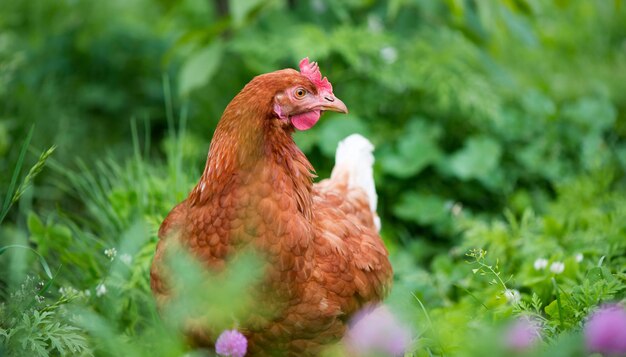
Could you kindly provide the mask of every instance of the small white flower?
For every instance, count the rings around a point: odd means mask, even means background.
[[[321,0],[312,0],[311,2],[311,6],[314,11],[319,14],[326,12],[327,8],[325,3]]]
[[[91,296],[91,291],[88,289],[87,289],[83,291],[84,296],[89,297]]]
[[[563,262],[556,261],[552,263],[549,270],[555,274],[560,274],[564,271],[565,265]]]
[[[99,297],[100,297],[106,294],[107,290],[106,286],[103,284],[105,283],[101,283],[97,285],[96,290],[96,296]]]
[[[391,64],[395,62],[397,60],[398,56],[397,50],[394,47],[390,46],[386,46],[380,49],[380,55],[381,57],[386,63]]]
[[[127,253],[122,253],[124,254],[121,254],[119,259],[125,264],[128,265],[130,265],[132,261],[132,257],[131,255]]]
[[[535,260],[534,265],[535,270],[542,270],[546,268],[548,264],[548,260],[544,258],[539,258]]]
[[[582,253],[577,253],[575,256],[575,261],[578,263],[582,262],[584,257]]]
[[[78,295],[79,293],[80,292],[76,289],[70,286],[66,287],[63,287],[59,288],[59,292],[60,294],[68,297]]]
[[[515,305],[519,303],[521,299],[521,295],[518,290],[514,289],[509,289],[505,290],[504,295],[508,302],[510,302]]]
[[[380,33],[383,29],[383,24],[379,16],[374,15],[370,15],[369,17],[368,15],[367,22],[368,28],[371,32],[376,33]]]
[[[117,252],[116,248],[109,248],[104,250],[104,253],[112,262],[113,260],[117,254]]]
[[[462,213],[463,207],[463,206],[461,203],[457,202],[453,204],[451,208],[451,212],[453,215],[454,216],[458,216]]]

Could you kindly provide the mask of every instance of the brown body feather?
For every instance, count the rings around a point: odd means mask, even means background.
[[[165,303],[168,294],[163,255],[170,240],[176,240],[185,246],[210,269],[219,270],[223,268],[227,258],[246,247],[255,247],[268,261],[264,283],[258,288],[259,300],[271,313],[241,323],[241,329],[249,340],[249,355],[316,355],[323,346],[342,338],[348,318],[364,304],[381,300],[390,286],[392,274],[387,252],[377,232],[365,192],[357,188],[349,188],[345,179],[338,178],[313,184],[313,168],[291,137],[293,128],[273,119],[272,100],[278,91],[286,86],[298,84],[315,91],[310,81],[293,70],[284,70],[257,77],[246,86],[227,107],[214,135],[203,176],[186,200],[176,206],[165,219],[159,231],[159,240],[151,272],[151,284],[159,305]],[[210,344],[210,341],[195,341],[201,344]]]

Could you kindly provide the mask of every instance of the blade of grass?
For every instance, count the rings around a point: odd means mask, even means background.
[[[54,145],[47,150],[42,152],[37,161],[31,168],[21,184],[17,188],[12,200],[11,205],[17,202],[21,196],[29,186],[32,181],[42,170],[45,165],[47,160],[52,154],[55,150],[56,146]]]
[[[165,100],[166,116],[168,127],[168,133],[171,143],[169,146],[167,154],[168,160],[168,165],[174,177],[174,187],[178,188],[180,179],[179,176],[180,171],[178,171],[179,164],[178,163],[178,157],[176,154],[176,146],[175,148],[177,134],[176,133],[176,129],[174,121],[174,113],[172,96],[169,76],[165,73],[163,76],[163,88]]]
[[[182,173],[183,155],[183,143],[186,129],[186,125],[188,113],[188,105],[183,105],[181,109],[179,127],[177,139],[178,141],[176,157],[176,173]],[[183,184],[182,180],[177,179],[176,184],[177,189],[181,190],[179,184]]]
[[[30,247],[22,245],[16,244],[14,245],[9,245],[1,247],[0,248],[0,255],[1,255],[7,251],[8,249],[17,248],[29,250],[33,252],[37,255],[46,275],[51,279],[53,278],[53,275],[48,264],[43,256],[39,254],[36,250]]]
[[[144,183],[145,172],[140,147],[139,137],[136,120],[135,118],[131,118],[131,128],[133,148],[134,154],[134,158],[137,171],[138,179],[134,180],[133,181],[136,186],[136,190],[139,198],[140,209],[143,211],[148,201],[145,188]]]
[[[411,292],[411,294],[416,300],[419,304],[428,322],[429,328],[432,331],[433,337],[436,341],[441,351],[441,356],[445,356],[443,344],[442,346],[441,341],[438,333],[434,326],[427,310],[421,300],[414,292]],[[430,349],[428,353],[431,353]]]
[[[30,129],[24,142],[22,145],[18,159],[15,166],[10,184],[5,197],[0,215],[0,224],[2,223],[8,212],[10,207],[12,204],[15,191],[15,186],[21,171],[27,149],[30,144],[34,130],[34,124]]]
[[[490,308],[485,305],[485,304],[466,288],[458,284],[452,284],[456,287],[461,289],[467,293],[468,295],[474,299],[480,304],[487,310],[490,310]]]
[[[551,279],[555,289],[555,293],[556,297],[558,310],[559,314],[559,320],[561,329],[563,329],[564,325],[562,307],[560,295],[558,286],[555,278],[554,277]]]
[[[175,133],[174,116],[172,104],[172,97],[171,93],[170,80],[168,74],[163,74],[162,81],[163,88],[165,100],[166,119],[168,126],[168,133],[173,141],[176,135]]]
[[[42,296],[48,291],[59,274],[61,270],[62,266],[59,266],[59,267],[52,277],[47,281],[45,285],[41,288],[37,294],[37,295]]]
[[[433,325],[432,320],[431,320],[427,310],[421,301],[414,292],[411,292],[411,294],[419,304],[428,322],[430,328],[432,329],[434,328]]]

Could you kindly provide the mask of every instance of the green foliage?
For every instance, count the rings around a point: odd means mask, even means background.
[[[26,152],[29,146],[33,131],[32,126],[22,147],[13,172],[13,174],[0,211],[0,224],[4,220],[11,206],[16,203],[30,185],[32,181],[42,170],[49,156],[54,152],[55,148],[54,146],[43,152],[36,163],[31,168],[20,184],[16,188],[17,181],[21,173],[21,169],[24,162]]]
[[[190,92],[203,86],[212,78],[218,68],[223,52],[223,47],[222,42],[216,41],[209,46],[193,54],[181,70],[180,79],[179,91],[181,95],[188,95]]]
[[[487,321],[502,321],[511,316],[532,316],[540,321],[543,327],[544,345],[538,355],[547,355],[559,347],[570,349],[569,344],[582,345],[581,338],[568,336],[572,332],[579,333],[588,314],[599,305],[608,302],[626,300],[626,280],[624,275],[626,240],[622,229],[626,204],[626,197],[623,191],[613,191],[614,179],[604,171],[574,180],[560,187],[558,199],[552,203],[544,215],[537,215],[528,210],[518,217],[508,212],[503,219],[469,217],[464,213],[454,218],[454,224],[462,231],[462,239],[457,247],[452,248],[448,256],[438,256],[429,266],[430,274],[416,273],[410,265],[395,266],[399,281],[396,289],[412,292],[429,310],[430,320],[436,321],[421,337],[418,355],[428,351],[437,355],[450,351],[463,355],[505,355],[507,351],[492,351],[493,346],[475,346],[467,353],[462,351],[464,344],[470,344],[474,333],[481,335],[495,333],[486,327]],[[564,271],[553,270],[553,263],[564,263]],[[545,266],[536,267],[537,259],[546,259]],[[584,355],[584,349],[580,348],[570,355]],[[484,322],[472,324],[466,319],[474,319]],[[577,202],[577,209],[572,210],[572,202]],[[502,334],[493,338],[503,339]],[[411,256],[404,252],[398,254]]]
[[[42,282],[37,284],[35,279],[29,276],[21,285],[19,289],[10,295],[6,302],[0,303],[0,351],[8,355],[29,355],[36,356],[65,355],[88,356],[92,354],[84,334],[79,328],[65,322],[70,319],[69,315],[63,307],[70,299],[64,298],[51,305],[42,305],[46,300],[44,296],[47,286]]]
[[[384,151],[379,154],[380,158],[382,169],[390,175],[400,178],[409,178],[418,174],[428,166],[437,163],[440,158],[443,154],[437,142],[441,136],[441,128],[434,125],[423,119],[414,119],[407,124],[404,134],[397,138],[397,149]],[[415,154],[419,152],[419,156]]]
[[[369,137],[376,146],[375,172],[384,239],[391,252],[397,280],[388,302],[415,329],[414,355],[510,355],[510,350],[491,341],[500,341],[510,318],[532,316],[542,324],[543,341],[527,355],[552,356],[585,356],[580,332],[588,313],[604,302],[626,300],[625,180],[626,158],[626,57],[624,47],[626,7],[619,1],[390,1],[366,0],[254,1],[232,0],[31,1],[7,0],[0,5],[0,167],[0,192],[4,193],[0,215],[0,270],[8,272],[0,278],[0,355],[179,355],[206,351],[190,351],[181,334],[189,316],[207,314],[220,328],[232,327],[258,306],[246,298],[244,286],[255,282],[261,269],[257,259],[244,256],[221,276],[209,275],[181,253],[170,258],[185,297],[160,318],[147,281],[159,224],[172,206],[185,197],[202,170],[212,132],[226,104],[254,75],[296,65],[303,56],[316,60],[351,113],[344,117],[327,112],[317,126],[295,137],[323,179],[330,172],[337,142],[354,131]]]

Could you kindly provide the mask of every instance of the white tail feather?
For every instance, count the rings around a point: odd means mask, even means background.
[[[364,137],[358,134],[353,134],[339,142],[336,154],[336,161],[330,178],[339,178],[347,174],[348,184],[349,187],[360,187],[365,191],[369,199],[370,208],[373,213],[376,226],[380,231],[380,220],[376,213],[377,201],[377,195],[374,182],[373,173],[374,156],[372,154],[374,147],[372,143]]]

